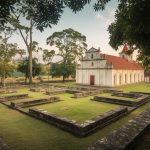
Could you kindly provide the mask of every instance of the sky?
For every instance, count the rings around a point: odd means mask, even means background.
[[[93,8],[93,5],[95,0],[92,0],[92,4],[87,4],[82,11],[76,13],[76,14],[72,12],[69,8],[65,8],[64,12],[61,17],[57,25],[52,26],[52,28],[46,28],[43,32],[37,31],[39,30],[34,30],[33,36],[33,40],[38,42],[40,47],[49,49],[49,50],[53,49],[48,45],[46,45],[46,39],[55,32],[57,31],[61,31],[64,29],[71,28],[81,33],[86,36],[87,40],[88,49],[92,46],[96,48],[100,47],[100,48],[102,52],[107,54],[118,55],[118,54],[119,53],[112,49],[110,45],[109,44],[109,34],[107,30],[108,26],[113,22],[115,18],[114,17],[115,11],[117,7],[118,2],[117,0],[113,0],[108,3],[104,11],[95,12]],[[11,42],[16,43],[18,44],[19,48],[26,49],[25,45],[20,35],[18,34],[14,34],[10,40]],[[36,57],[38,57],[41,61],[42,57],[42,53],[41,52],[37,55],[36,53]],[[59,58],[56,57],[54,61],[57,61]]]

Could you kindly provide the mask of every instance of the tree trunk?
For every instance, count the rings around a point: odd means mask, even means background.
[[[1,86],[2,84],[2,76],[1,78]]]
[[[6,84],[5,81],[5,70],[2,78],[2,85],[5,89]]]
[[[29,53],[29,84],[32,84],[32,18],[30,21],[30,46],[28,51]]]
[[[49,75],[50,73],[49,68],[49,64],[47,70],[48,68],[48,83],[49,81]]]
[[[48,82],[49,80],[49,73],[48,75]]]
[[[29,69],[29,84],[32,84],[32,51],[30,49],[29,54],[29,67],[28,65]]]
[[[65,82],[65,78],[63,74],[63,82]]]

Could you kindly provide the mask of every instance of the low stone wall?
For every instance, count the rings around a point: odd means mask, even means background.
[[[132,106],[136,106],[137,104],[137,102],[126,100],[120,99],[110,98],[104,97],[96,96],[91,100],[95,101],[109,103],[121,105]]]
[[[97,90],[97,88],[85,87],[77,86],[73,86],[59,85],[50,85],[57,88],[62,88],[70,90],[84,91],[90,91]]]
[[[6,143],[0,138],[0,150],[10,150],[10,149]]]
[[[115,92],[111,95],[114,96],[122,97],[133,98],[137,98],[141,97],[141,94],[135,93],[130,93],[118,92],[119,93],[116,92],[115,94]]]
[[[80,136],[82,137],[95,131],[96,129],[101,128],[111,123],[111,122],[116,120],[127,113],[127,109],[126,107],[122,107],[117,110],[113,110],[104,114],[103,115],[91,120],[86,121],[81,124],[80,124],[73,120],[69,120],[69,119],[52,114],[51,114],[46,111],[34,108],[35,109],[29,109],[29,113],[30,115],[39,119],[47,122],[52,124],[56,126],[72,133],[78,136]]]
[[[113,93],[111,94],[118,93],[123,92],[123,91],[111,89],[106,89],[105,88],[104,93]]]
[[[143,94],[150,95],[150,92],[135,92],[131,91],[130,93],[139,94]]]
[[[144,132],[145,131],[150,128],[150,109],[147,109],[146,111],[142,113],[137,117],[135,119],[131,120],[126,124],[122,126],[122,127],[117,130],[114,131],[109,135],[98,141],[87,149],[90,150],[129,150],[134,149],[134,144],[135,146],[136,142]]]
[[[82,91],[78,93],[75,93],[73,97],[74,98],[80,98],[84,97],[91,96],[103,93],[103,90],[94,90],[92,91],[83,91],[85,92]]]
[[[0,102],[4,102],[13,100],[27,98],[28,96],[28,94],[19,94],[15,95],[11,95],[5,96],[0,96]]]
[[[11,89],[0,89],[0,94],[11,93],[16,93],[18,91]]]
[[[134,101],[126,100],[122,99],[110,98],[104,97],[96,96],[91,100],[102,102],[115,104],[128,106],[132,106],[136,107],[140,105],[142,105],[147,102],[150,101],[150,96],[146,95],[142,95],[142,96],[138,98]]]
[[[35,88],[30,88],[30,91],[35,92],[43,92],[44,90],[45,89]]]
[[[78,90],[68,89],[67,88],[66,93],[72,94],[79,93],[79,91]]]
[[[46,91],[46,94],[49,95],[54,95],[66,93],[66,90],[62,89],[63,90],[58,90],[50,91]]]
[[[49,97],[51,98],[44,99],[40,99],[29,101],[21,102],[19,103],[11,102],[10,106],[11,104],[11,107],[15,108],[20,107],[23,107],[21,108],[33,106],[44,104],[57,102],[60,101],[61,101],[59,97]]]

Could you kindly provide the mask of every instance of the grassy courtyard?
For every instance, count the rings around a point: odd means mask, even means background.
[[[131,92],[129,91],[138,92],[150,92],[150,84],[144,84],[140,83],[142,84],[133,84],[122,86],[117,87],[114,89],[122,90],[126,92]]]
[[[118,108],[120,106],[111,104],[96,102],[97,101],[93,101],[89,100],[93,97],[80,98],[76,99],[74,98],[70,98],[74,95],[70,94],[58,94],[60,95],[56,95],[61,98],[63,101],[51,104],[48,104],[36,106],[34,107],[39,108],[45,110],[49,112],[54,113],[61,116],[71,119],[75,120],[78,122],[83,122],[83,121],[97,117],[98,115],[102,115],[102,114],[111,110],[114,110]]]
[[[130,114],[109,125],[93,134],[88,136],[84,138],[79,138],[56,127],[23,114],[15,110],[9,108],[1,104],[0,105],[0,135],[6,142],[10,146],[11,150],[87,150],[87,147],[108,134],[113,130],[118,128],[129,120],[133,118],[147,108],[150,108],[150,102],[134,111]],[[119,105],[114,105],[96,102],[90,101],[90,97],[75,99],[71,98],[72,95],[68,94],[59,94],[60,98],[64,100],[64,101],[46,105],[36,106],[38,107],[54,113],[56,113],[62,116],[70,117],[80,122],[95,117],[100,114],[112,109],[116,109]],[[147,84],[132,85],[121,87],[117,87],[117,89],[127,91],[136,91],[140,90],[140,92],[150,92],[150,86]],[[17,93],[25,93],[29,94],[31,100],[37,98],[45,98],[49,96],[39,92],[29,92],[27,88],[19,89]],[[16,100],[16,102],[24,101],[30,99],[23,99],[21,100]],[[104,95],[107,96],[109,95]]]
[[[105,97],[119,99],[128,100],[132,101],[136,101],[136,99],[134,98],[121,97],[117,96],[112,96],[112,94],[110,93],[101,93],[103,94],[99,94],[96,96]]]

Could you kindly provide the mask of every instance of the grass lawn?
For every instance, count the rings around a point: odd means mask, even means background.
[[[56,127],[36,119],[23,114],[15,110],[9,108],[1,104],[0,105],[0,137],[2,137],[9,146],[10,146],[11,150],[87,150],[87,147],[103,137],[107,135],[114,130],[117,129],[129,120],[133,118],[143,111],[147,108],[150,108],[150,102],[149,102],[126,116],[100,130],[95,133],[84,138],[78,138],[71,134]],[[106,111],[102,109],[112,109],[118,106],[114,105],[110,105],[104,106],[105,103],[93,102],[89,100],[90,97],[75,100],[71,99],[69,94],[60,94],[59,96],[65,101],[59,102],[51,105],[51,103],[47,109],[53,110],[57,113],[61,112],[67,115],[67,110],[72,109],[71,111],[74,112],[71,116],[77,117],[80,122],[86,118],[90,118],[96,116],[96,114],[100,114],[101,111]],[[141,88],[141,92],[150,92],[150,87],[145,84],[135,84],[137,85],[132,85],[121,87],[117,87],[117,89],[127,91],[133,90],[138,92]],[[25,89],[19,89],[18,93],[28,93],[30,97],[39,98],[43,98],[48,96],[39,92],[31,92],[24,88]],[[90,114],[86,113],[85,114],[86,110],[90,110]],[[38,107],[45,107],[49,105],[42,105]],[[73,109],[75,107],[79,109],[76,111]],[[141,147],[142,150],[149,150],[142,147]],[[60,105],[60,107],[56,107],[55,105]],[[53,107],[51,106],[55,106],[55,110]],[[84,118],[80,117],[84,115]],[[81,107],[79,107],[79,102]]]
[[[128,100],[132,101],[136,101],[138,99],[133,98],[129,98],[116,96],[112,96],[112,94],[110,93],[103,93],[96,96],[105,97],[119,99]]]
[[[121,90],[122,90],[126,92],[134,91],[137,92],[149,92],[150,94],[150,84],[146,84],[143,83],[139,84],[134,84],[122,86],[117,87],[114,89]]]
[[[59,96],[63,101],[51,104],[48,104],[36,106],[33,107],[39,108],[45,110],[49,112],[51,112],[64,117],[75,120],[78,122],[82,122],[86,120],[94,118],[99,115],[101,115],[106,112],[117,109],[120,106],[106,103],[103,103],[89,100],[93,97],[80,98],[76,99],[74,98],[70,98],[74,95],[70,94],[60,94],[56,96]]]
[[[95,142],[103,137],[108,134],[115,129],[116,129],[122,125],[130,119],[134,118],[134,117],[145,109],[150,107],[150,103],[147,104],[142,107],[141,107],[129,115],[117,121],[106,127],[87,137],[83,138],[78,138],[49,124],[43,122],[33,118],[20,113],[14,110],[10,109],[5,106],[1,104],[0,105],[0,136],[3,137],[6,142],[11,148],[11,150],[64,150],[87,150],[87,147],[91,144]]]
[[[76,86],[76,82],[57,82],[55,83],[49,83],[49,85],[54,85],[67,86]]]
[[[25,94],[27,94],[30,96],[28,98],[20,99],[12,100],[12,102],[21,102],[37,99],[42,98],[46,98],[51,97],[41,92],[32,92],[28,90],[30,89],[26,88],[21,88],[23,89],[19,89],[18,88],[17,93],[14,93],[4,94],[4,96],[9,95]],[[9,101],[8,102],[4,102],[8,104],[12,103]]]

